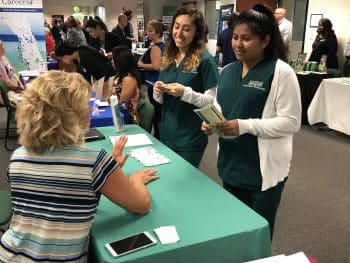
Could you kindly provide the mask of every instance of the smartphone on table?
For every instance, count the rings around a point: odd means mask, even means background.
[[[151,246],[157,243],[156,239],[148,232],[146,230],[145,232],[139,233],[135,235],[131,236],[112,242],[105,245],[108,251],[115,257],[121,256],[141,249]]]

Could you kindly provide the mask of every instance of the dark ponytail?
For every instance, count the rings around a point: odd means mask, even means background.
[[[239,15],[236,25],[241,24],[247,24],[252,32],[254,34],[258,35],[262,41],[268,34],[270,36],[270,40],[268,44],[265,48],[265,56],[275,59],[280,59],[287,62],[287,48],[283,40],[276,21],[274,16],[272,10],[266,6],[261,4],[257,4],[250,10],[245,11]]]

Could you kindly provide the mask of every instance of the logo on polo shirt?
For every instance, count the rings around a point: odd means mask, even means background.
[[[245,84],[242,86],[246,87],[253,88],[261,90],[265,90],[267,89],[263,87],[263,82],[261,81],[256,81],[250,80],[248,84]]]

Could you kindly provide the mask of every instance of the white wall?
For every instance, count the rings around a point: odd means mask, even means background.
[[[350,36],[350,5],[348,0],[334,0],[330,3],[327,3],[323,0],[309,0],[309,7],[307,16],[305,36],[304,50],[309,56],[312,50],[312,44],[317,34],[316,32],[317,28],[309,28],[310,18],[311,14],[323,14],[323,17],[330,19],[333,25],[333,30],[334,30],[338,40],[338,53],[339,65],[341,69],[344,63],[344,56],[343,54],[345,45],[347,40]]]

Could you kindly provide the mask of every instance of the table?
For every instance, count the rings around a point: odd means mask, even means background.
[[[297,76],[300,88],[301,93],[302,115],[302,124],[306,125],[310,124],[309,123],[307,116],[307,110],[314,96],[314,95],[322,80],[331,76],[329,75],[324,73],[308,72],[297,72]]]
[[[310,123],[311,124],[322,122],[328,125],[332,129],[339,131],[348,135],[350,135],[350,78],[333,78],[331,79],[324,79],[321,83],[309,107],[308,111],[308,115]]]
[[[271,246],[267,221],[253,211],[175,153],[136,125],[126,125],[126,134],[146,133],[153,143],[153,148],[170,159],[172,163],[156,166],[160,178],[147,186],[151,194],[151,210],[146,216],[135,215],[119,208],[102,195],[97,213],[91,231],[91,242],[92,262],[130,262],[137,263],[192,262],[210,263],[217,262],[233,262],[237,263],[264,257],[271,256]],[[179,243],[161,246],[160,241],[154,246],[114,259],[104,247],[106,243],[143,231],[148,231],[154,236],[153,228],[175,224],[180,238]],[[88,143],[88,146],[97,147],[102,147],[110,152],[112,147],[108,137],[116,134],[111,127],[103,127],[98,130],[106,135],[106,140]],[[142,168],[140,164],[130,156],[123,170],[127,174]]]

